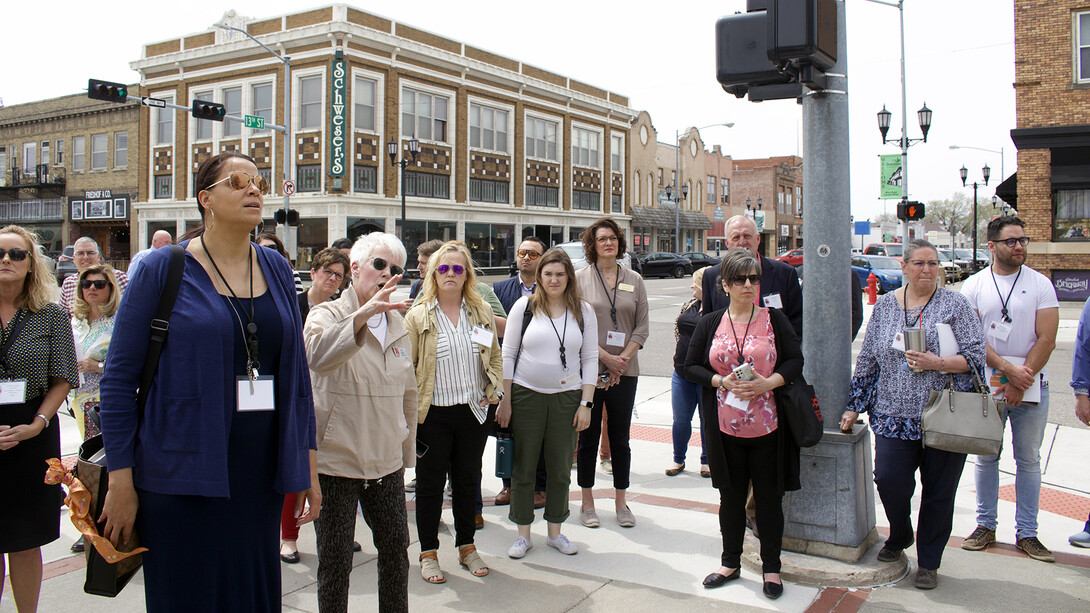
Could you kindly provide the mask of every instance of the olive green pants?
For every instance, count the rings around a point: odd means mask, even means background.
[[[543,518],[549,523],[563,523],[570,514],[568,501],[572,461],[576,438],[574,420],[581,396],[581,390],[575,390],[550,394],[543,394],[513,383],[511,400],[512,408],[511,427],[514,449],[509,520],[518,525],[530,525],[534,520],[534,484],[539,456],[544,448],[546,474],[546,501]]]

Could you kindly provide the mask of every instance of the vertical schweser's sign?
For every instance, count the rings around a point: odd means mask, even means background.
[[[346,131],[345,126],[346,116],[345,112],[346,104],[346,62],[338,51],[338,57],[332,61],[332,85],[330,123],[330,177],[340,177],[345,175],[346,151]]]

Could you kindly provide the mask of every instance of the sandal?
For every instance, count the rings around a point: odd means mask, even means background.
[[[429,583],[436,584],[444,583],[446,579],[442,572],[438,562],[436,550],[425,551],[420,553],[421,574],[424,580]]]
[[[483,577],[489,574],[490,570],[480,557],[474,545],[470,544],[459,547],[459,563],[470,571],[474,576]]]

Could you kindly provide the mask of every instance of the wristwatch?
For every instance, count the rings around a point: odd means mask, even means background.
[[[498,400],[502,401],[503,400],[505,395],[503,391],[504,390],[496,389],[495,392]]]
[[[593,409],[594,404],[592,400],[587,400],[589,401],[584,401],[580,403],[580,406],[589,409]]]
[[[103,361],[99,361],[98,364],[98,368],[101,370],[99,371],[104,370],[104,363]]]

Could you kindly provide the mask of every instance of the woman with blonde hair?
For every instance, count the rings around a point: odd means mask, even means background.
[[[57,295],[57,285],[38,248],[36,237],[22,227],[10,225],[0,229],[0,379],[6,379],[0,399],[0,473],[5,491],[17,493],[18,503],[0,505],[0,594],[3,590],[5,574],[10,574],[15,604],[19,611],[36,611],[42,578],[41,547],[59,538],[62,493],[59,485],[46,485],[43,480],[46,459],[60,457],[60,428],[56,412],[77,380],[75,356],[69,318],[66,310],[53,302]]]
[[[121,291],[112,267],[105,265],[95,265],[80,273],[73,308],[72,328],[77,352],[77,368],[81,385],[74,390],[77,424],[85,440],[99,433],[96,416],[89,415],[88,411],[93,410],[97,412],[100,398],[99,387],[114,326],[114,317],[120,303]]]
[[[431,583],[446,582],[438,561],[438,530],[442,508],[444,482],[448,471],[451,476],[452,506],[459,563],[479,578],[490,573],[474,546],[476,490],[481,477],[482,455],[496,406],[502,399],[502,362],[492,310],[479,294],[470,253],[462,242],[450,240],[429,258],[420,294],[404,319],[412,347],[412,357],[418,388],[418,425],[416,438],[417,520],[422,578]]]
[[[674,364],[671,385],[671,395],[673,414],[672,431],[673,453],[673,463],[664,471],[667,476],[675,476],[685,470],[685,460],[692,431],[692,421],[694,411],[699,415],[701,449],[700,458],[700,476],[709,479],[711,474],[707,459],[703,413],[696,410],[701,401],[701,388],[699,384],[688,380],[684,374],[684,361],[695,329],[701,318],[703,296],[702,279],[708,267],[703,267],[694,272],[691,287],[694,296],[683,305],[675,322],[675,332],[676,346],[673,360]]]

